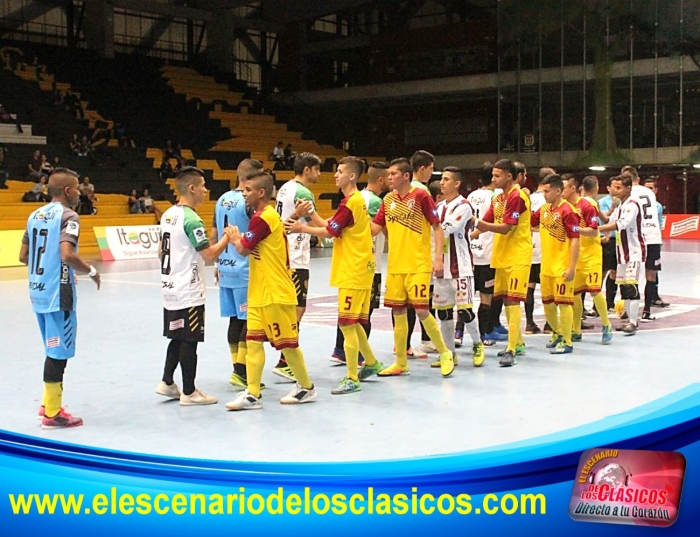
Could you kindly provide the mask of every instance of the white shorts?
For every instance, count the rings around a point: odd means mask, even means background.
[[[432,303],[435,310],[448,310],[457,305],[458,309],[464,309],[473,307],[473,277],[467,277],[456,279],[433,279],[434,286]]]
[[[638,261],[634,261],[626,264],[618,264],[617,267],[615,283],[619,285],[630,284],[638,284],[642,266],[642,262]]]

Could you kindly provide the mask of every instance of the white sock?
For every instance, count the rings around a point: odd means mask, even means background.
[[[640,302],[639,298],[635,300],[629,300],[629,311],[628,309],[629,322],[632,322],[636,327],[638,324],[638,315]]]
[[[478,325],[476,318],[469,323],[465,323],[465,328],[469,334],[472,340],[472,344],[480,343],[481,341]]]
[[[455,353],[455,341],[454,337],[455,333],[455,322],[454,318],[449,320],[440,320],[440,330],[444,341],[447,347],[450,352]]]

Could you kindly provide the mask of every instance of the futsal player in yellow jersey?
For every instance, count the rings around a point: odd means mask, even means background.
[[[552,330],[551,340],[546,346],[552,354],[567,354],[573,352],[573,344],[571,339],[573,320],[574,280],[580,247],[579,231],[580,227],[580,218],[574,207],[562,198],[563,190],[563,182],[559,174],[551,174],[541,181],[546,202],[538,211],[532,214],[532,228],[539,227],[542,253],[541,274],[541,290],[546,319]]]
[[[431,271],[437,279],[443,277],[443,255],[444,235],[435,204],[429,193],[411,185],[412,167],[407,158],[391,161],[388,180],[391,191],[385,197],[380,208],[371,225],[373,236],[386,228],[389,244],[386,291],[384,305],[392,308],[395,323],[394,338],[396,353],[396,362],[378,373],[378,376],[396,376],[409,374],[406,350],[406,338],[408,334],[407,306],[412,306],[431,340],[438,350],[442,376],[449,376],[454,370],[453,356],[446,346],[435,318],[428,312]],[[440,253],[433,258],[430,228],[434,229],[435,251]]]
[[[483,232],[491,232],[495,233],[491,262],[491,267],[495,269],[494,297],[503,297],[508,321],[508,344],[499,363],[502,367],[509,367],[517,364],[517,354],[525,354],[525,346],[522,338],[521,325],[522,314],[520,304],[526,300],[533,251],[530,222],[530,198],[516,185],[517,170],[515,164],[507,159],[501,159],[493,165],[493,182],[497,188],[501,188],[503,192],[494,197],[491,206],[481,220],[477,221],[477,229]]]
[[[359,382],[383,370],[382,364],[378,362],[369,344],[366,333],[361,324],[366,324],[369,318],[372,284],[374,279],[375,267],[372,236],[370,230],[370,220],[364,199],[357,187],[357,181],[364,170],[364,162],[356,157],[344,157],[339,163],[335,176],[336,185],[341,189],[345,197],[341,202],[335,215],[327,222],[314,212],[309,215],[314,227],[290,220],[284,224],[288,233],[306,233],[325,238],[334,238],[330,278],[331,286],[338,288],[338,324],[344,336],[344,346],[347,369],[347,374],[331,392],[336,395],[352,393],[362,390]],[[361,352],[366,362],[362,370],[358,374],[358,356]]]
[[[600,213],[596,197],[598,190],[598,179],[594,176],[586,176],[583,180],[582,185],[584,197],[580,196],[578,192],[578,182],[572,174],[565,174],[561,176],[564,181],[563,198],[575,207],[580,219],[580,252],[574,282],[574,294],[573,317],[572,342],[582,341],[582,316],[583,308],[582,293],[589,292],[601,319],[603,327],[602,341],[603,345],[611,344],[613,335],[611,323],[608,316],[606,298],[601,294],[603,271],[603,254],[600,235],[598,227]]]
[[[298,327],[296,313],[297,298],[290,272],[287,237],[280,216],[269,204],[273,190],[273,178],[265,172],[257,172],[249,177],[244,192],[246,206],[255,211],[251,218],[248,231],[241,235],[237,227],[232,234],[231,242],[242,256],[250,256],[250,270],[248,298],[247,356],[248,388],[225,406],[230,410],[249,410],[262,408],[260,386],[265,360],[264,341],[269,341],[277,350],[281,350],[297,381],[295,388],[279,401],[283,404],[295,404],[311,402],[316,399],[317,394],[307,372],[302,352],[298,345]]]

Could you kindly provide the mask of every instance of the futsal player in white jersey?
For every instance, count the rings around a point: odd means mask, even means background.
[[[657,274],[661,269],[661,247],[662,243],[661,226],[658,215],[656,196],[653,191],[642,185],[636,168],[628,165],[622,169],[622,174],[629,173],[633,178],[632,196],[638,200],[642,215],[642,230],[647,248],[645,267],[645,279],[646,279],[643,310],[641,322],[649,322],[655,320],[651,313],[651,308],[658,292]]]
[[[658,201],[658,187],[655,179],[651,177],[647,177],[643,182],[645,187],[650,189],[657,197],[657,203],[656,201],[658,219],[661,226],[663,229],[663,213],[664,209],[662,204]],[[659,280],[659,276],[657,271],[656,278],[656,295],[652,303],[652,306],[663,308],[668,307],[670,304],[664,301],[658,294]]]
[[[485,346],[494,346],[497,340],[505,340],[503,336],[494,333],[495,322],[492,315],[491,306],[494,291],[495,271],[490,265],[493,246],[494,233],[482,233],[475,229],[469,235],[469,240],[474,266],[474,277],[475,287],[480,296],[480,303],[477,313],[479,329],[482,341]],[[495,194],[495,186],[492,180],[492,162],[485,162],[482,167],[480,180],[482,186],[468,195],[467,200],[473,208],[474,216],[476,220],[480,219],[489,209]],[[461,344],[463,335],[461,323],[458,323],[455,338],[458,344]]]
[[[316,183],[320,175],[321,159],[313,153],[303,152],[295,157],[293,166],[295,174],[294,179],[287,181],[279,190],[276,197],[276,209],[283,222],[291,218],[298,218],[299,214],[295,212],[298,203],[304,201],[314,202],[314,197],[308,186]],[[287,233],[289,261],[292,272],[292,278],[297,295],[297,321],[299,324],[306,310],[309,277],[310,255],[310,235],[305,233]],[[295,380],[292,370],[288,365],[282,354],[273,371],[277,375],[290,380]]]
[[[459,193],[464,180],[463,170],[455,167],[445,167],[439,184],[444,199],[438,204],[437,208],[445,238],[443,261],[445,269],[442,278],[433,278],[433,303],[440,321],[442,335],[448,348],[454,355],[455,343],[453,336],[455,332],[454,307],[457,306],[458,316],[472,339],[473,365],[478,367],[483,364],[485,356],[473,307],[473,263],[467,236],[473,222],[473,212],[471,204]],[[440,368],[440,362],[436,361],[431,366]]]
[[[166,356],[163,377],[156,389],[157,394],[177,400],[184,406],[217,404],[217,398],[206,394],[195,387],[197,364],[197,344],[204,341],[205,301],[206,289],[204,277],[204,262],[215,262],[228,244],[233,228],[229,226],[224,227],[221,239],[215,244],[210,243],[204,223],[194,210],[208,195],[202,170],[192,167],[184,167],[176,175],[176,185],[180,198],[178,203],[163,213],[161,221],[161,286],[164,309],[164,324],[163,335],[170,340]],[[182,370],[183,388],[181,393],[173,378],[178,364]]]
[[[617,231],[616,240],[616,251],[618,264],[616,274],[616,282],[620,287],[621,295],[625,302],[625,308],[628,315],[628,321],[621,330],[627,335],[636,334],[640,298],[638,284],[642,265],[646,259],[646,246],[644,240],[642,228],[643,224],[643,213],[638,200],[633,197],[631,193],[633,182],[632,178],[628,173],[611,179],[611,195],[620,199],[620,203],[610,216],[609,223],[599,227],[599,232]]]

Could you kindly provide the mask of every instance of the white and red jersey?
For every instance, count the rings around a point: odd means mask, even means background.
[[[540,232],[538,231],[532,231],[532,237],[533,249],[532,264],[541,264],[542,256]],[[537,213],[546,202],[543,192],[537,191],[532,193],[530,197],[531,207],[531,214]]]
[[[472,227],[473,207],[463,196],[459,195],[450,202],[443,200],[438,204],[437,209],[443,231],[445,236],[443,253],[444,271],[444,279],[457,279],[473,276],[473,263],[468,238],[468,234]]]
[[[646,259],[646,246],[643,233],[643,214],[639,204],[639,201],[630,195],[630,196],[616,208],[610,216],[610,221],[615,222],[618,232],[616,235],[616,241],[617,259],[619,264],[627,264],[633,262],[644,262]]]
[[[646,244],[662,244],[661,224],[659,220],[656,195],[650,189],[639,184],[632,186],[631,195],[638,201],[642,216],[642,230]]]
[[[494,233],[486,232],[488,233],[480,233],[478,237],[469,241],[469,244],[473,258],[474,265],[490,265],[492,254],[494,237]],[[495,195],[494,191],[484,188],[473,191],[468,195],[467,200],[471,205],[474,215],[477,220],[483,217],[487,212],[491,205]]]

